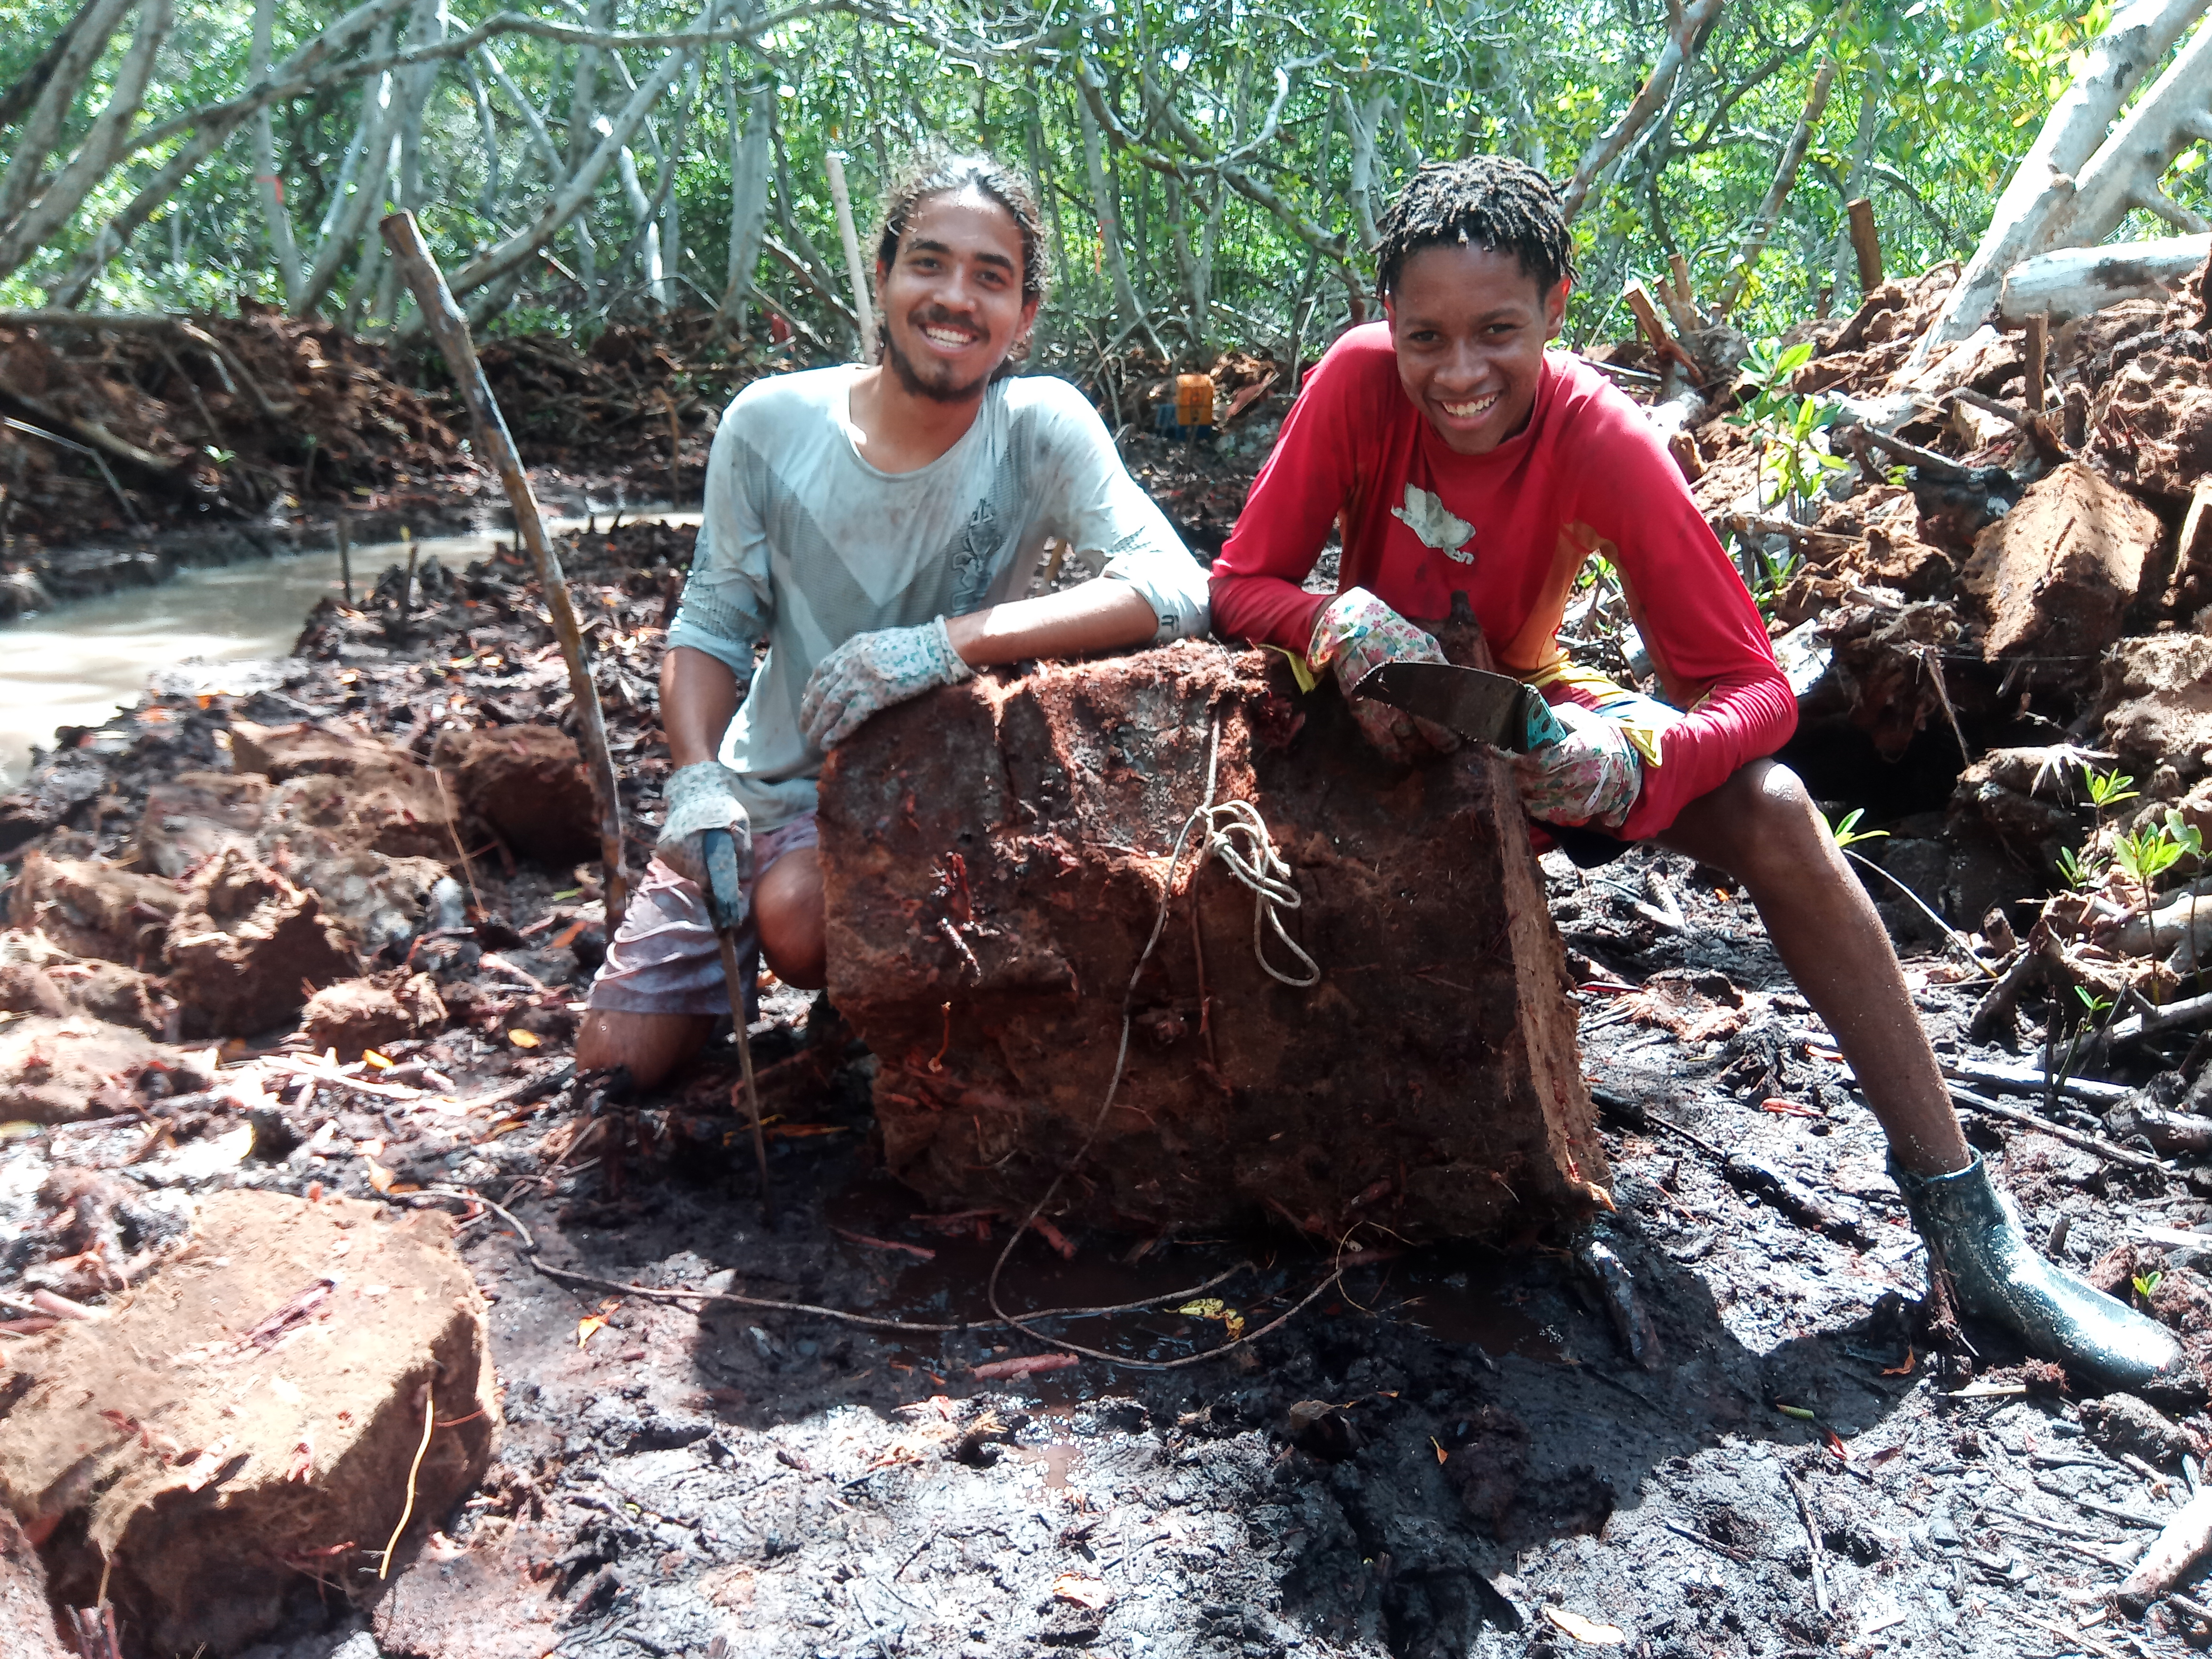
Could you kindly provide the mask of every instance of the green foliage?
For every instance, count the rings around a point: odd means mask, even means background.
[[[2137,792],[2132,787],[2135,781],[2133,775],[2119,773],[2116,769],[2100,773],[2093,766],[2084,763],[2084,783],[2093,805],[2100,811],[2136,797]]]
[[[1337,258],[1371,283],[1353,177],[1371,161],[1371,212],[1421,161],[1502,149],[1563,179],[1636,94],[1663,39],[1665,12],[1628,0],[1486,9],[1407,0],[1274,9],[1135,0],[1095,7],[945,4],[795,15],[757,46],[712,47],[688,113],[672,90],[630,146],[648,198],[674,168],[671,198],[683,232],[678,283],[712,299],[726,289],[732,142],[756,88],[769,92],[775,132],[770,233],[837,291],[845,283],[823,155],[843,149],[860,218],[903,153],[932,140],[994,149],[1040,175],[1057,285],[1038,328],[1043,366],[1091,372],[1121,335],[1078,118],[1079,58],[1103,83],[1109,202],[1152,327],[1171,352],[1229,344],[1314,354],[1373,300],[1346,287]],[[1871,197],[1889,269],[1906,274],[1967,251],[2002,185],[2111,11],[2112,0],[1935,0],[1841,11],[1828,0],[1728,8],[1683,76],[1670,109],[1602,174],[1575,224],[1582,278],[1568,315],[1571,343],[1620,329],[1616,300],[1626,276],[1682,256],[1701,298],[1717,292],[1825,57],[1839,67],[1802,171],[1730,322],[1754,335],[1856,297],[1839,230],[1846,193]],[[530,112],[493,84],[481,59],[441,63],[427,100],[422,132],[422,220],[448,270],[535,218],[549,187],[531,125],[538,116],[566,156],[578,53],[571,45],[514,33],[492,43]],[[279,300],[247,130],[240,129],[104,269],[87,306],[229,307],[239,293]],[[278,171],[303,251],[312,252],[327,213],[364,188],[391,206],[393,185],[344,170],[377,81],[331,81],[273,112]],[[593,292],[538,261],[498,315],[502,326],[552,319],[589,336],[611,315],[642,311],[635,210],[611,173],[582,218],[600,263]],[[182,12],[138,119],[142,128],[233,97],[247,84],[252,0],[212,0]],[[1754,355],[1749,417],[1765,436],[1765,474],[1778,499],[1809,494],[1835,466],[1819,435],[1824,417],[1785,392],[1800,347]],[[0,303],[35,306],[174,150],[175,139],[128,155],[60,232],[0,285]],[[74,6],[0,0],[0,88],[19,80]],[[822,298],[772,254],[748,275],[838,349],[850,338]],[[90,129],[129,40],[125,27],[71,107],[57,167]],[[339,13],[338,4],[277,0],[275,52],[281,59]],[[639,46],[602,58],[602,107],[613,111],[659,52]],[[377,313],[359,248],[346,250],[328,313]],[[698,14],[677,0],[634,0],[618,9],[625,31],[679,29]],[[2183,165],[2166,183],[2183,205],[2212,210],[2205,166]],[[1224,155],[1317,234],[1228,185]],[[566,26],[581,15],[562,0],[517,0],[516,11]],[[551,251],[577,270],[577,235],[567,230]],[[489,149],[470,70],[489,101]],[[492,15],[487,5],[453,15],[455,30]],[[1189,276],[1211,256],[1202,305]],[[0,129],[0,158],[22,131]],[[1370,121],[1371,153],[1352,141]]]
[[[1884,830],[1861,830],[1857,827],[1863,815],[1864,808],[1853,808],[1838,820],[1828,823],[1827,826],[1832,841],[1838,848],[1847,848],[1857,843],[1887,837],[1890,832]]]
[[[2062,848],[2057,855],[2057,861],[2059,874],[2068,886],[2077,890],[2086,890],[2095,884],[2102,867],[2092,856],[2087,857],[2074,848]]]
[[[2154,1271],[2145,1274],[2132,1275],[2132,1285],[2138,1296],[2146,1303],[2154,1295],[2163,1280],[2163,1272]]]
[[[2145,826],[2120,837],[2115,845],[2113,862],[2147,891],[2155,879],[2183,856],[2183,846],[2171,836],[2166,825]]]

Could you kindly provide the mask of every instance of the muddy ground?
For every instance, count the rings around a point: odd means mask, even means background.
[[[1589,873],[1547,857],[1553,906],[1578,971],[1584,1062],[1604,1109],[1620,1212],[1601,1235],[1632,1272],[1654,1328],[1639,1364],[1568,1237],[1337,1258],[1295,1233],[1162,1242],[1076,1232],[1069,1260],[1025,1237],[1005,1279],[1010,1308],[1152,1306],[1049,1322],[1048,1334],[1132,1356],[999,1379],[978,1369],[1058,1349],[992,1324],[982,1285],[1007,1234],[1000,1218],[932,1216],[874,1166],[865,1056],[828,1008],[772,986],[751,1035],[771,1114],[769,1226],[726,1045],[665,1095],[622,1101],[568,1084],[526,1103],[487,1097],[559,1072],[603,925],[588,873],[477,853],[468,924],[394,948],[437,977],[452,1017],[444,1030],[385,1048],[417,1088],[275,1085],[262,1038],[200,1054],[204,1077],[147,1081],[117,1115],[10,1131],[0,1157],[0,1291],[66,1283],[50,1182],[70,1169],[106,1171],[141,1195],[116,1211],[134,1249],[204,1193],[236,1184],[450,1207],[491,1312],[506,1438],[479,1491],[413,1531],[385,1586],[364,1552],[297,1572],[292,1632],[258,1659],[520,1654],[841,1656],[1553,1654],[1608,1642],[1633,1655],[2177,1653],[2212,1636],[2168,1602],[2135,1620],[2100,1595],[2192,1486],[2207,1427],[2200,1396],[2163,1399],[2172,1431],[2075,1397],[1998,1332],[1929,1324],[1923,1254],[1882,1168],[1882,1141],[1740,893],[1651,848]],[[264,690],[230,696],[167,690],[68,751],[101,786],[76,795],[59,757],[43,769],[46,853],[131,858],[139,802],[162,776],[226,763],[236,722],[337,721],[430,756],[442,723],[495,725],[557,714],[563,691],[514,568],[489,560],[415,615],[325,607]],[[2153,1306],[2204,1344],[2197,1253],[2142,1238],[2212,1217],[2212,1171],[2132,1169],[2045,1134],[1984,1119],[1974,1127],[2037,1238],[2108,1281],[2162,1271]],[[585,614],[605,616],[603,684],[641,837],[657,817],[647,645],[687,556],[689,534],[642,525],[567,550]],[[1944,1058],[2037,1062],[2036,1006],[2013,1052],[1964,1042],[1987,970],[1921,946],[1907,965]],[[957,1330],[890,1330],[676,1291],[708,1291]],[[2123,1055],[2130,1081],[2199,1064],[2186,1036]],[[1158,1370],[1272,1321],[1342,1267],[1315,1304],[1228,1356]],[[2101,1135],[2088,1110],[2029,1096],[2017,1104]],[[271,1077],[256,1115],[232,1079]]]
[[[1003,1330],[880,1334],[793,1313],[656,1300],[625,1286],[720,1290],[922,1322],[989,1318],[981,1289],[1004,1225],[929,1216],[871,1164],[864,1058],[781,1093],[769,1169],[776,1223],[765,1227],[726,1054],[703,1065],[672,1098],[593,1120],[594,1101],[564,1092],[524,1120],[342,1099],[296,1117],[291,1152],[238,1155],[239,1114],[216,1111],[167,1136],[163,1118],[99,1121],[17,1140],[0,1158],[0,1205],[19,1238],[41,1213],[34,1193],[57,1168],[112,1170],[164,1198],[237,1184],[374,1197],[374,1170],[501,1199],[561,1278],[535,1271],[500,1217],[467,1229],[466,1259],[489,1297],[507,1426],[497,1466],[383,1595],[363,1569],[297,1586],[301,1635],[267,1655],[491,1653],[1018,1656],[1072,1647],[1120,1655],[1549,1654],[1577,1647],[1544,1608],[1618,1626],[1637,1655],[2105,1652],[2069,1638],[2111,1569],[2189,1489],[2176,1462],[2148,1476],[2115,1456],[2136,1443],[2085,1434],[2081,1404],[2039,1381],[2021,1395],[2019,1349],[1984,1329],[1934,1354],[1918,1320],[1925,1261],[1881,1168],[1882,1145],[1739,898],[1708,890],[1679,859],[1642,853],[1597,876],[1549,870],[1570,939],[1624,975],[1726,975],[1745,1018],[1733,1036],[1697,1042],[1624,1015],[1618,994],[1584,993],[1585,1057],[1608,1113],[1620,1214],[1606,1232],[1636,1275],[1659,1352],[1638,1366],[1559,1240],[1529,1238],[1510,1251],[1430,1249],[1349,1269],[1322,1304],[1233,1357],[1169,1373],[1089,1362],[1014,1382],[979,1380],[976,1365],[1050,1349]],[[1013,1307],[1116,1304],[1237,1271],[1215,1291],[1255,1329],[1331,1269],[1328,1254],[1291,1235],[1158,1243],[1084,1233],[1068,1262],[1025,1242],[1006,1284]],[[2186,1228],[2210,1213],[2197,1178],[2134,1177],[2041,1134],[1978,1133],[2039,1239],[2069,1219],[2062,1256],[2085,1268],[2146,1220]],[[1667,1123],[1796,1176],[1867,1243],[1838,1243],[1730,1184],[1712,1157]],[[1217,1321],[1165,1310],[1056,1322],[1073,1340],[1158,1361],[1218,1343]],[[552,1060],[464,1032],[415,1049],[475,1093]],[[761,1064],[808,1067],[809,1006],[789,992],[771,995],[753,1036]],[[1974,989],[1929,957],[1911,967],[1939,1050],[1952,1057]],[[2165,1619],[2098,1626],[2119,1651],[2180,1652],[2191,1634]],[[489,884],[486,908],[526,927],[546,883]],[[1637,910],[1655,874],[1681,896],[1686,926],[1660,928]],[[629,1155],[564,1159],[592,1121],[618,1124]],[[1784,1471],[1802,1485],[1820,1534],[1822,1608],[1808,1530]]]

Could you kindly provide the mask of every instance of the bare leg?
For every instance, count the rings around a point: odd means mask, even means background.
[[[1807,999],[1836,1036],[1901,1168],[1915,1175],[1936,1175],[1963,1170],[1972,1161],[1937,1065],[1883,925],[1794,772],[1763,759],[1747,765],[1717,789],[1690,805],[1659,841],[1670,848],[1728,872],[1745,884],[1778,953]]]
[[[752,900],[763,959],[780,980],[799,989],[818,990],[827,982],[823,883],[817,851],[809,846],[784,855],[759,877]]]
[[[711,1035],[717,1022],[713,1016],[678,1013],[653,1013],[594,1009],[586,1013],[575,1042],[575,1060],[580,1073],[626,1066],[637,1087],[653,1089],[699,1051]]]

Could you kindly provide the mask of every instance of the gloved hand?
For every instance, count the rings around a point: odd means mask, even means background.
[[[1625,821],[1639,794],[1643,780],[1641,757],[1618,725],[1573,703],[1553,704],[1552,713],[1569,732],[1564,741],[1510,757],[1519,793],[1529,817],[1542,822],[1615,830]]]
[[[737,847],[740,876],[749,878],[751,872],[750,817],[734,793],[737,775],[718,762],[704,762],[679,768],[671,775],[663,791],[667,813],[654,850],[662,863],[704,890],[708,881],[702,842],[708,830],[728,829]]]
[[[1352,696],[1352,689],[1367,672],[1385,661],[1400,659],[1442,664],[1447,660],[1436,638],[1400,616],[1364,588],[1353,587],[1339,595],[1319,615],[1307,653],[1309,665],[1316,672],[1331,666],[1364,737],[1384,757],[1400,763],[1413,763],[1432,752],[1451,752],[1462,740],[1449,730],[1370,698]]]
[[[951,646],[944,616],[927,624],[858,634],[823,658],[808,680],[798,714],[802,732],[813,747],[825,750],[847,738],[870,716],[935,688],[971,678],[974,672]]]

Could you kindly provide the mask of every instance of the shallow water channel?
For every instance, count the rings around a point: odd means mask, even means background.
[[[0,627],[0,790],[19,787],[29,767],[33,745],[50,745],[59,726],[97,726],[138,698],[155,671],[186,663],[219,664],[286,656],[315,603],[341,591],[340,560],[333,550],[190,569],[163,584],[69,603]],[[485,533],[422,538],[416,544],[423,561],[434,557],[452,574],[490,554],[505,534]],[[358,544],[351,553],[356,600],[362,599],[383,569],[405,559],[404,543]],[[696,524],[699,514],[645,510],[624,515]],[[549,531],[556,534],[583,526],[581,518],[548,520]],[[224,690],[216,675],[204,689]]]

